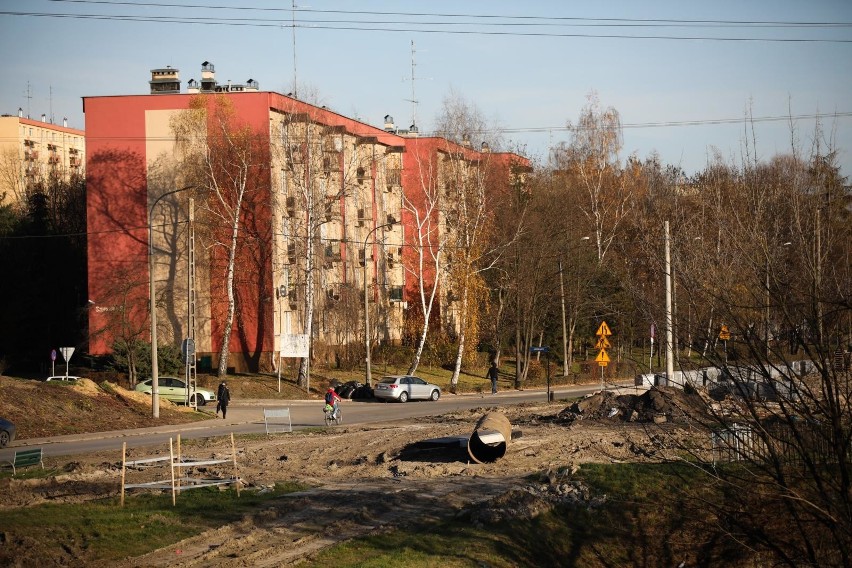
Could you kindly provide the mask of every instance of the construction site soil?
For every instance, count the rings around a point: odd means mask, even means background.
[[[575,402],[532,403],[495,408],[484,398],[480,408],[417,419],[415,423],[388,423],[357,427],[344,425],[275,435],[236,438],[237,472],[244,490],[269,491],[278,481],[300,482],[313,489],[285,496],[242,521],[207,531],[162,550],[126,561],[127,566],[279,566],[301,562],[334,543],[407,523],[458,516],[462,510],[473,523],[492,523],[508,517],[532,517],[562,501],[591,503],[597,498],[570,475],[585,463],[658,462],[676,458],[675,451],[691,438],[707,439],[689,418],[707,407],[707,399],[680,390],[655,387],[645,392],[599,393]],[[150,398],[107,383],[99,385],[87,380],[61,388],[49,388],[43,383],[0,377],[0,415],[13,421],[28,437],[150,426]],[[0,478],[0,510],[49,503],[78,503],[120,495],[121,457],[115,451],[67,458],[46,458],[45,466],[59,473],[43,478]],[[437,439],[467,439],[484,413],[498,411],[511,422],[512,436],[504,456],[490,463],[474,463],[462,444],[428,442]],[[72,565],[81,552],[74,543],[49,550],[39,550],[27,538],[3,534],[3,556],[19,565]],[[213,461],[231,457],[231,446],[220,437],[187,442],[183,453]],[[198,419],[198,414],[164,403],[159,423],[180,423]],[[190,475],[225,478],[234,474],[232,463],[198,466]],[[146,482],[164,476],[160,470],[133,471],[133,482]],[[131,452],[126,459],[168,454],[168,448],[148,448]]]

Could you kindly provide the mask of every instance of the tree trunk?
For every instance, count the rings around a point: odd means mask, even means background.
[[[242,193],[241,191],[234,213],[232,221],[232,236],[228,256],[228,260],[226,278],[226,289],[228,301],[228,307],[225,325],[223,330],[222,343],[219,356],[218,375],[220,379],[224,378],[227,374],[229,360],[230,346],[230,340],[235,313],[234,277],[237,242],[239,231],[239,218],[241,209]],[[153,350],[157,346],[152,346]]]
[[[458,339],[458,344],[456,358],[450,384],[450,392],[456,394],[465,346],[466,336],[466,327],[465,323],[467,319],[467,313],[469,301],[469,286],[466,278],[462,292],[460,318],[461,324]]]

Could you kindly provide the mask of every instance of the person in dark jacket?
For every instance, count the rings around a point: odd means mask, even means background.
[[[226,387],[226,385],[224,381],[222,381],[218,387],[217,394],[217,403],[216,412],[217,416],[218,414],[221,409],[221,401],[223,393],[223,391]]]
[[[219,400],[218,405],[222,412],[223,419],[226,419],[227,408],[230,401],[230,393],[228,388],[225,382],[222,382],[219,388],[219,392],[218,396]]]
[[[491,366],[488,371],[487,377],[491,382],[492,394],[497,394],[497,384],[499,373],[498,367],[496,362],[492,362]]]

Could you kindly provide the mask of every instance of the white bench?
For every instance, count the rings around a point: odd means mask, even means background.
[[[268,409],[264,408],[264,419],[267,435],[274,432],[292,432],[292,426],[289,406],[288,408]]]

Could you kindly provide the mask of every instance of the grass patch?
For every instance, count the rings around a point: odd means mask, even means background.
[[[17,468],[14,476],[11,468],[0,470],[0,479],[13,478],[17,480],[34,479],[41,479],[63,474],[62,470],[55,468],[43,468],[36,466],[29,466],[25,468]]]
[[[304,485],[286,482],[275,484],[274,490],[267,493],[243,491],[238,498],[234,490],[198,489],[182,492],[173,508],[170,493],[132,495],[126,499],[125,507],[119,507],[117,498],[81,504],[49,504],[3,511],[3,519],[0,528],[9,546],[0,547],[0,565],[87,565],[93,563],[111,563],[128,557],[137,556],[175,543],[208,529],[234,522],[259,510],[265,504],[287,493],[307,489]]]

